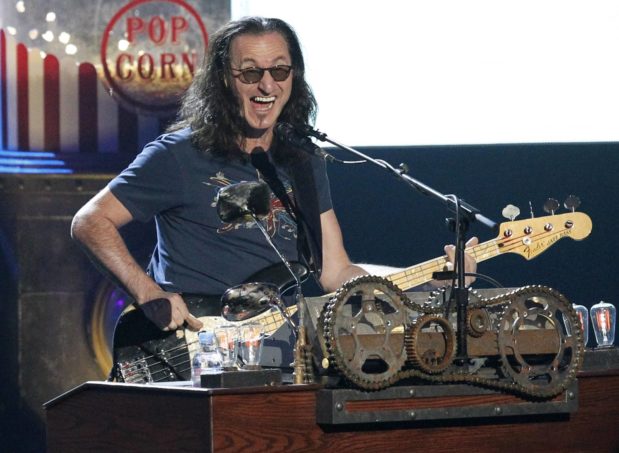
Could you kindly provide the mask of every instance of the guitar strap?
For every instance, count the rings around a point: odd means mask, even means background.
[[[278,176],[275,168],[264,150],[257,148],[250,154],[252,165],[261,172],[262,177],[297,225],[297,244],[299,256],[307,266],[319,278],[322,265],[321,228],[316,186],[314,181],[312,165],[309,159],[301,159],[287,167],[294,195],[294,204],[290,199],[282,182]]]
[[[298,218],[296,206],[294,206],[287,194],[285,187],[280,179],[274,166],[269,159],[266,152],[260,148],[255,148],[250,155],[252,165],[259,171],[262,178],[268,185],[271,190],[280,201],[290,216],[296,223]]]
[[[305,258],[308,268],[312,270],[317,279],[320,277],[322,270],[322,234],[318,194],[312,165],[310,159],[300,159],[289,166],[290,176],[292,186],[296,203],[298,207],[298,213],[299,219],[297,220],[299,235],[299,254]]]

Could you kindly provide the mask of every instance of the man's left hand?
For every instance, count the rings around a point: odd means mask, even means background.
[[[474,257],[466,252],[465,257],[465,271],[467,274],[471,273],[475,273],[477,269],[477,263]],[[449,261],[450,267],[452,270],[455,260],[455,251],[456,247],[453,245],[447,245],[444,249]],[[480,242],[477,237],[473,237],[466,242],[466,248],[468,248],[476,245]],[[468,286],[474,282],[476,278],[473,276],[467,276],[465,279],[465,285]]]

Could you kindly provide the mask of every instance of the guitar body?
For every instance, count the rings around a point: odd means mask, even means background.
[[[124,312],[119,319],[115,328],[113,343],[113,363],[112,376],[116,381],[132,383],[140,383],[190,379],[190,363],[189,350],[182,330],[172,331],[162,331],[144,315],[142,310],[134,308]]]
[[[147,318],[142,310],[131,305],[121,315],[115,327],[113,341],[113,366],[110,377],[120,382],[137,383],[190,380],[191,368],[190,356],[195,342],[195,334],[184,329],[173,331],[163,331]],[[189,311],[203,322],[205,331],[222,324],[233,324],[218,316],[221,310],[220,296],[184,296]],[[267,282],[275,284],[283,294],[295,286],[295,281],[283,264],[278,264],[262,270],[250,277],[246,282]],[[263,322],[267,336],[273,334],[284,322],[283,317],[276,312],[268,311],[250,320]],[[291,263],[294,272],[303,281],[308,275],[307,269],[299,263]]]

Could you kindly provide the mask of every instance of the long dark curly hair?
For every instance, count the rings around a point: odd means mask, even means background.
[[[197,74],[182,100],[177,119],[167,130],[171,131],[190,126],[192,130],[192,143],[198,149],[219,157],[229,158],[242,158],[244,154],[242,150],[244,135],[245,121],[241,115],[239,100],[232,89],[233,79],[230,67],[230,55],[231,43],[235,37],[245,34],[259,35],[272,32],[280,33],[287,42],[293,69],[293,76],[291,96],[280,115],[279,120],[295,125],[314,124],[317,107],[315,97],[305,79],[305,65],[298,37],[290,25],[278,18],[247,17],[236,21],[231,21],[216,32],[211,38],[207,54],[201,69]],[[287,160],[286,151],[274,141],[272,150],[275,157],[281,160]]]

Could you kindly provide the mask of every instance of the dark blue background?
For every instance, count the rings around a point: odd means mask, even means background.
[[[571,194],[578,196],[583,204],[578,210],[586,213],[592,218],[593,230],[589,237],[581,241],[563,239],[529,262],[517,254],[504,254],[480,264],[479,271],[499,281],[508,288],[532,284],[547,285],[561,292],[572,302],[589,306],[601,300],[616,304],[619,287],[614,271],[618,248],[613,235],[619,215],[617,174],[619,170],[619,143],[583,143],[579,144],[537,144],[446,146],[387,148],[357,148],[372,157],[383,159],[395,166],[404,161],[409,167],[409,175],[444,194],[456,194],[496,222],[507,221],[501,215],[502,208],[511,203],[519,207],[522,213],[516,220],[530,217],[529,201],[536,217],[545,216],[542,205],[550,196],[562,203]],[[454,242],[454,235],[445,228],[445,218],[450,215],[445,205],[412,189],[393,175],[371,164],[359,165],[329,164],[333,202],[344,234],[346,247],[353,261],[398,266],[409,266],[444,254],[442,245]],[[478,223],[473,223],[467,236],[476,235],[484,243],[497,235]],[[342,159],[355,159],[352,155],[333,149],[329,150]],[[567,211],[562,207],[558,213]]]

